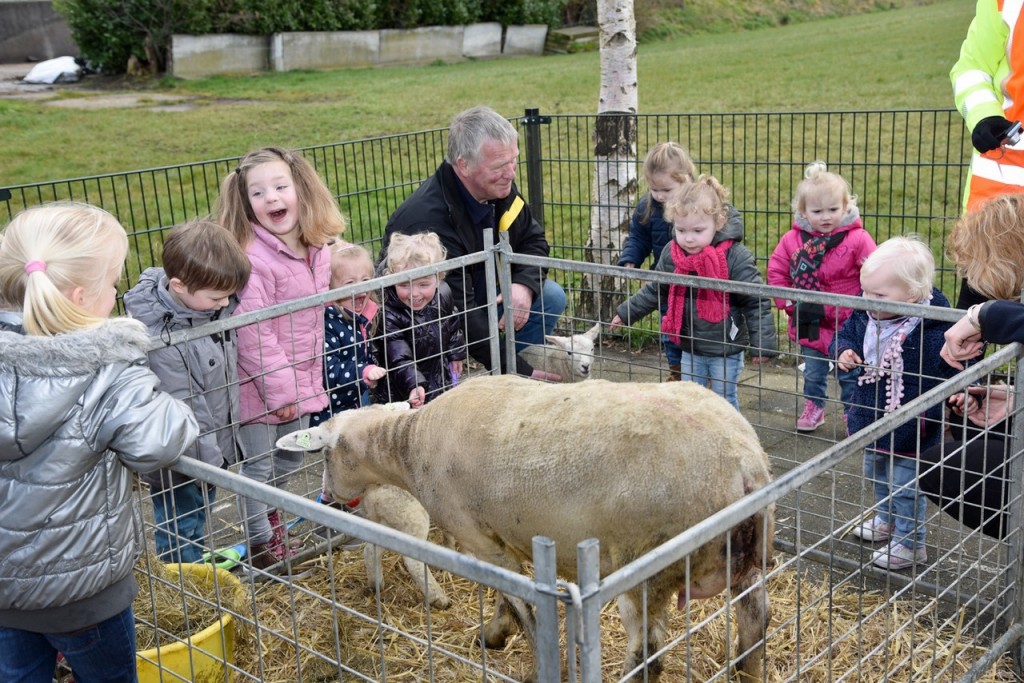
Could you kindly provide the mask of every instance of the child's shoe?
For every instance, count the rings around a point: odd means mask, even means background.
[[[797,420],[796,427],[797,431],[806,432],[814,431],[824,423],[824,417],[825,411],[823,406],[819,406],[810,400],[806,400],[801,416]]]
[[[681,381],[681,365],[677,364],[678,365],[669,365],[669,373],[665,381],[670,382],[677,382]]]
[[[293,551],[301,547],[302,543],[301,539],[295,538],[290,538],[286,527],[281,520],[278,509],[272,509],[267,515],[272,529],[273,535],[270,543],[280,557],[287,555],[289,557],[296,555]],[[287,549],[287,552],[279,550],[282,548]]]
[[[855,536],[869,542],[888,541],[891,537],[894,528],[893,524],[883,521],[881,517],[876,516],[869,520],[865,520],[853,528],[851,533]]]
[[[283,555],[278,552],[281,548],[275,548],[273,542],[268,543],[250,544],[248,551],[249,561],[253,569],[266,570],[276,565],[284,559]]]
[[[918,563],[923,563],[927,561],[927,552],[924,545],[912,549],[901,543],[892,540],[887,546],[874,552],[872,556],[872,563],[879,567],[890,570],[899,570],[908,568]]]

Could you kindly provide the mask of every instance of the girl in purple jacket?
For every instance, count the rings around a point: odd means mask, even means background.
[[[804,179],[797,187],[793,204],[795,219],[791,229],[782,236],[768,263],[766,277],[768,285],[856,296],[861,292],[860,267],[877,246],[863,226],[856,203],[847,183],[840,175],[828,171],[824,162],[814,161],[805,169]],[[812,432],[823,423],[830,363],[829,351],[833,336],[851,314],[851,309],[778,298],[775,304],[789,315],[788,327],[789,337],[800,344],[804,369],[804,406],[795,426],[798,431]],[[840,371],[838,376],[843,404],[850,405],[857,382],[853,373]]]
[[[329,290],[331,258],[326,244],[345,230],[345,222],[329,189],[304,157],[288,150],[270,147],[248,153],[223,182],[217,210],[220,224],[231,230],[246,251],[253,268],[247,285],[240,293],[236,315]],[[309,415],[324,410],[328,401],[323,389],[322,361],[324,326],[323,306],[317,305],[237,329],[241,416],[239,444],[243,457],[241,474],[283,489],[291,475],[302,463],[302,453],[281,452],[274,447],[277,438],[308,425]],[[252,567],[260,569],[271,567],[291,555],[278,512],[259,501],[240,499],[240,514],[246,525]]]

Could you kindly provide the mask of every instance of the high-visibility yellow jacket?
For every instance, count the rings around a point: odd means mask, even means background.
[[[1002,116],[1011,121],[1024,121],[1024,25],[1022,21],[1022,4],[1020,0],[978,0],[976,12],[961,47],[960,57],[950,72],[956,105],[971,132],[978,122],[990,116]],[[1010,147],[1003,147],[984,154],[974,153],[964,198],[967,211],[975,210],[984,201],[999,194],[1024,192],[1024,141]]]

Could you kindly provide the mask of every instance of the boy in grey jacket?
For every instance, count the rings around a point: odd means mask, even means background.
[[[237,302],[234,295],[246,285],[251,267],[248,257],[228,230],[210,221],[196,220],[173,229],[163,243],[163,268],[150,268],[143,272],[137,285],[124,295],[125,311],[146,325],[150,334],[166,340],[175,331],[197,327],[230,314]],[[200,427],[200,437],[185,454],[217,467],[235,462],[234,427],[238,419],[237,351],[232,330],[149,351],[151,370],[161,379],[161,388],[191,406]],[[155,550],[163,562],[200,562],[206,549],[206,509],[215,497],[215,488],[166,469],[146,474],[142,478],[151,488],[156,526]]]

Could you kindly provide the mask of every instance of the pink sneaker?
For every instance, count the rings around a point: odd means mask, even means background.
[[[810,400],[806,400],[801,416],[797,420],[796,427],[797,431],[806,432],[814,431],[824,423],[824,407],[819,406]]]
[[[893,541],[885,547],[881,548],[872,554],[872,563],[882,568],[892,570],[899,570],[908,568],[918,563],[923,563],[927,561],[927,554],[926,549],[923,545],[913,549],[901,543]]]
[[[855,536],[869,542],[888,541],[891,537],[895,525],[883,521],[878,515],[869,520],[866,520],[853,528],[851,533]]]

